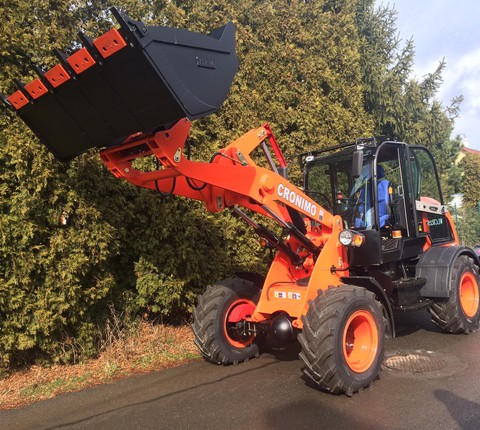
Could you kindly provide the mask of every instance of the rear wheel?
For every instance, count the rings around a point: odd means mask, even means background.
[[[439,301],[433,304],[430,310],[432,317],[432,321],[443,330],[450,333],[469,333],[479,328],[480,310],[479,301],[480,297],[479,288],[480,282],[478,266],[475,265],[473,258],[463,255],[456,260],[452,269],[452,274],[450,282],[450,298],[446,301]]]
[[[214,285],[208,286],[206,291],[199,299],[198,304],[194,312],[194,320],[192,327],[195,337],[195,343],[207,360],[220,364],[237,364],[259,355],[259,350],[255,336],[244,333],[237,324],[254,312],[260,295],[260,290],[250,281],[234,278],[224,280]]]
[[[304,327],[299,339],[302,349],[300,356],[305,365],[305,373],[322,389],[335,394],[345,394],[350,396],[354,393],[372,384],[380,371],[384,350],[385,325],[382,313],[382,306],[375,298],[374,294],[360,287],[346,285],[320,292],[316,299],[310,302],[308,311],[303,320]]]

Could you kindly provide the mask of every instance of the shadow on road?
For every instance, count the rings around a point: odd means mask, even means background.
[[[430,332],[442,332],[439,328],[432,323],[431,317],[427,310],[419,310],[421,311],[401,312],[399,311],[395,312],[396,336],[399,337],[407,336],[416,332],[420,330],[424,330]]]
[[[435,397],[443,403],[452,417],[458,424],[462,430],[475,430],[479,428],[480,424],[480,405],[476,403],[463,398],[449,391],[442,389],[433,390]]]
[[[274,356],[277,360],[282,361],[295,361],[300,360],[298,356],[301,350],[301,345],[296,341],[285,347],[279,347],[271,346],[267,347],[260,352],[266,353]]]
[[[293,401],[288,405],[283,404],[275,408],[268,410],[265,414],[265,430],[271,430],[295,429],[302,428],[317,429],[321,428],[332,429],[338,428],[347,429],[371,429],[376,428],[375,423],[370,421],[369,417],[364,416],[359,420],[358,416],[351,416],[345,405],[341,407],[331,404],[305,399],[301,401]]]

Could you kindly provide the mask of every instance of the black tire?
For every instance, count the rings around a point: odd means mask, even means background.
[[[192,326],[195,337],[195,343],[206,360],[219,364],[237,364],[259,356],[259,348],[254,336],[245,336],[241,334],[233,327],[234,323],[228,322],[229,315],[232,315],[232,310],[236,308],[242,312],[250,312],[258,302],[260,294],[260,289],[247,280],[236,278],[222,280],[216,284],[207,287],[206,292],[199,298],[197,306],[193,314],[194,318]],[[244,311],[237,306],[243,306]]]
[[[458,334],[459,333],[469,333],[477,330],[479,326],[480,312],[479,299],[480,295],[479,291],[480,279],[478,266],[475,265],[473,258],[465,255],[461,255],[455,260],[452,270],[452,275],[450,281],[450,296],[448,300],[439,300],[435,302],[429,310],[432,316],[432,321],[445,332]]]
[[[382,314],[382,306],[375,298],[374,294],[361,287],[347,285],[336,287],[331,287],[325,291],[319,291],[317,296],[314,300],[309,302],[309,310],[303,319],[303,329],[298,338],[302,348],[300,356],[305,365],[304,371],[319,388],[330,393],[351,395],[371,385],[380,372],[384,353],[385,329],[385,321]],[[366,351],[365,357],[362,352]]]

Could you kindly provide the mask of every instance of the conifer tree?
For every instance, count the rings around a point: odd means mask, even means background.
[[[458,181],[458,172],[451,168],[459,154],[461,147],[457,139],[450,140],[454,122],[462,100],[461,96],[454,98],[449,106],[444,106],[435,98],[442,83],[442,73],[446,66],[445,61],[440,62],[436,70],[420,78],[412,76],[415,53],[413,38],[402,42],[396,26],[396,10],[389,5],[376,8],[374,0],[362,0],[357,3],[357,24],[361,41],[360,48],[364,87],[364,100],[366,110],[372,115],[375,122],[375,133],[412,144],[426,145],[433,153],[436,158],[444,195],[447,202]]]
[[[463,198],[463,203],[466,207],[477,208],[480,203],[480,188],[478,185],[478,178],[480,178],[480,155],[467,153],[461,163],[463,170],[462,186]]]

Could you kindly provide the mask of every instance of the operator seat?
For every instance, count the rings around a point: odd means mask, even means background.
[[[378,205],[378,212],[379,216],[380,228],[384,227],[391,214],[391,210],[389,202],[389,189],[390,185],[389,181],[385,177],[385,173],[383,168],[381,165],[377,165],[377,173]]]

